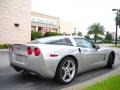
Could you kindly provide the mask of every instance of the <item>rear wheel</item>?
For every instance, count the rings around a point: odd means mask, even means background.
[[[115,57],[113,53],[110,53],[108,60],[107,66],[110,70],[113,66]]]
[[[70,57],[67,57],[63,59],[60,63],[57,69],[56,76],[55,78],[60,82],[63,84],[67,84],[71,82],[74,78],[76,74],[77,68],[76,63],[74,59]]]
[[[25,70],[23,70],[22,73],[23,76],[29,76],[30,74],[31,73]]]
[[[19,72],[23,70],[17,67],[14,67],[13,65],[14,70],[18,72]]]

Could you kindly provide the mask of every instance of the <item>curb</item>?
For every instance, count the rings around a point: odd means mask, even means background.
[[[0,49],[0,53],[4,53],[9,51],[9,49]]]
[[[106,79],[107,78],[112,75],[114,75],[120,73],[120,67],[118,67],[118,68],[108,73],[103,75],[89,80],[84,82],[82,82],[78,84],[73,85],[62,89],[60,90],[83,90],[83,88],[86,88],[84,87],[89,86],[96,83]]]

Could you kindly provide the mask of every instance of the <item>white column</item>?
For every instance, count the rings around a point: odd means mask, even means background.
[[[37,25],[35,31],[39,32],[38,31],[38,27]]]

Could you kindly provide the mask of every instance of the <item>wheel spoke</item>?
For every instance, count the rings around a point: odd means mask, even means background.
[[[63,68],[61,69],[65,71],[67,69],[65,67],[61,67]]]
[[[69,69],[70,65],[71,61],[69,60],[68,59],[67,66]]]
[[[66,74],[70,77],[68,78],[71,78],[71,74],[70,73]]]
[[[72,71],[75,70],[75,69],[74,65],[73,67],[69,68],[71,72]]]
[[[66,76],[67,76],[66,71],[63,76],[63,80],[65,80]]]

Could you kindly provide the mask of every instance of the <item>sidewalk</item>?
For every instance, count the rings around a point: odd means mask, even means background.
[[[101,76],[95,78],[84,82],[81,82],[81,83],[70,86],[63,89],[61,90],[81,90],[87,86],[94,84],[97,82],[101,81],[107,78],[112,75],[114,75],[120,73],[120,67],[119,67],[113,71],[110,72]]]
[[[4,53],[9,51],[9,49],[0,49],[0,53]]]

